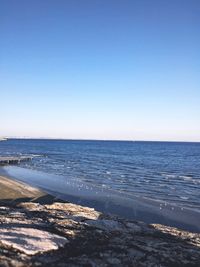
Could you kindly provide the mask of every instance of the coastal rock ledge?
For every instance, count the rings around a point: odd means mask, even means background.
[[[148,225],[142,222],[130,221],[113,216],[105,215],[92,209],[69,203],[56,202],[48,205],[31,202],[25,202],[18,204],[12,203],[0,206],[0,266],[10,267],[48,266],[55,266],[59,267],[70,266],[89,266],[93,267],[98,266],[159,266],[200,266],[200,235],[161,225]]]

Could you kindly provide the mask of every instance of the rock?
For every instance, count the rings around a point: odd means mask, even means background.
[[[57,202],[49,205],[44,205],[36,203],[25,202],[20,204],[0,207],[0,266],[3,267],[31,267],[36,266],[61,267],[68,266],[72,267],[85,266],[96,266],[100,267],[113,266],[137,266],[141,267],[158,266],[166,267],[173,266],[199,266],[200,258],[200,234],[196,233],[192,233],[178,229],[161,225],[150,225],[140,222],[130,221],[116,217],[102,214],[93,209],[69,203],[61,203]]]
[[[23,202],[19,204],[18,205],[18,206],[30,211],[39,211],[44,210],[44,206],[43,206],[40,204],[39,203],[27,202],[23,203]]]
[[[59,247],[63,247],[68,241],[66,238],[53,234],[49,232],[36,229],[32,228],[22,227],[15,227],[12,225],[8,225],[4,226],[0,226],[0,236],[1,244],[6,246],[12,248],[16,249],[28,255],[34,255],[38,253],[45,252],[58,249]]]
[[[142,231],[142,227],[135,223],[131,222],[127,222],[126,225],[126,227],[135,233],[138,233]]]
[[[94,219],[92,220],[98,219],[101,213],[96,211],[92,208],[84,207],[82,206],[69,203],[57,203],[56,201],[56,203],[49,205],[45,205],[48,211],[49,210],[65,211],[67,215],[71,215],[75,217],[80,217],[83,219]]]
[[[111,220],[108,220],[103,219],[101,220],[87,220],[84,222],[91,226],[107,231],[123,231],[125,228],[120,222],[109,219]]]

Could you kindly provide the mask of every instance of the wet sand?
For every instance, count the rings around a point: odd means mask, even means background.
[[[16,181],[9,178],[3,177],[5,176],[0,176],[0,204],[4,203],[19,203],[25,201],[39,202],[41,204],[53,202],[56,198],[39,189],[32,186],[30,186],[22,182]]]

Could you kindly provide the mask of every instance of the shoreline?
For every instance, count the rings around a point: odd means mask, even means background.
[[[58,201],[58,200],[62,202],[63,201],[50,194],[41,189],[21,181],[18,181],[10,177],[5,176],[0,174],[0,205],[9,205],[7,206],[17,205],[23,202],[30,202],[43,204],[47,204],[52,203]]]
[[[31,186],[26,183],[19,181],[17,181],[11,178],[4,176],[0,175],[0,204],[5,203],[16,203],[26,201],[36,201],[43,198],[44,197],[55,199],[56,198],[38,188]]]
[[[63,176],[52,175],[41,172],[31,170],[13,166],[9,166],[1,168],[0,175],[6,176],[12,179],[26,183],[34,187],[36,187],[59,199],[76,204],[86,206],[107,214],[114,214],[122,218],[137,221],[142,221],[148,224],[156,223],[159,224],[173,227],[192,232],[200,232],[200,228],[199,224],[200,218],[200,212],[185,208],[183,209],[177,206],[169,204],[165,205],[153,200],[137,197],[130,198],[125,195],[117,194],[117,192],[104,189],[99,190],[97,187],[82,183],[80,185],[79,181],[67,179],[67,181]]]
[[[32,199],[43,196],[45,193],[38,189],[31,186],[27,184],[22,182],[16,181],[13,179],[0,175],[0,202],[13,201],[14,201],[21,198],[27,198],[31,200]]]
[[[166,266],[188,266],[190,263],[193,266],[198,266],[200,258],[200,234],[188,232],[175,228],[157,224],[149,225],[140,221],[133,221],[102,213],[90,208],[68,202],[64,202],[37,188],[15,180],[6,177],[0,176],[0,262],[1,266],[21,267],[46,266],[72,266],[153,266],[159,265]]]

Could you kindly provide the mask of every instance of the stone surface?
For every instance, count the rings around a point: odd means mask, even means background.
[[[0,229],[0,241],[3,246],[14,248],[28,255],[33,255],[39,253],[57,249],[64,246],[68,241],[66,238],[53,234],[49,232],[32,228],[18,226],[18,227],[12,225],[12,224],[8,224],[5,226],[1,226]]]
[[[49,209],[51,214],[53,212],[52,210],[56,211],[58,214],[58,210],[59,211],[65,212],[65,216],[70,215],[74,217],[72,218],[78,218],[96,220],[100,215],[100,213],[96,211],[92,208],[84,207],[82,206],[69,203],[57,203],[56,201],[56,203],[49,205],[45,205],[45,207],[48,211]]]
[[[52,204],[46,205],[28,202],[17,204],[1,205],[0,210],[0,266],[7,267],[13,267],[46,266],[51,267],[56,266],[60,267],[69,266],[103,266],[137,266],[141,267],[148,266],[162,267],[167,266],[177,267],[188,266],[200,266],[200,234],[192,233],[161,225],[148,225],[142,222],[130,221],[102,214],[93,209],[69,203],[61,203],[57,202]]]

